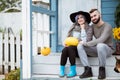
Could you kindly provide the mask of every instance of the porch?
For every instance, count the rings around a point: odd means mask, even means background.
[[[81,4],[77,4],[78,2],[74,2],[74,0],[71,1],[73,2],[70,2],[74,4],[65,4],[69,2],[69,0],[68,0],[65,2],[62,0],[50,0],[49,3],[49,9],[47,8],[48,9],[38,6],[32,5],[32,0],[28,1],[22,0],[23,4],[23,28],[23,53],[22,70],[21,70],[22,72],[23,70],[21,79],[26,80],[30,79],[35,80],[41,80],[39,79],[46,80],[57,80],[61,79],[66,80],[68,79],[66,77],[62,78],[59,78],[58,73],[59,75],[59,67],[60,57],[60,53],[56,53],[59,52],[61,52],[62,47],[63,49],[62,42],[66,36],[65,34],[71,23],[70,23],[68,15],[69,14],[77,10],[77,11],[82,9],[78,6]],[[119,74],[115,72],[114,73],[115,61],[115,56],[111,56],[113,57],[107,59],[106,74],[107,72],[107,79],[120,79]],[[112,16],[115,9],[116,8],[112,8],[109,6],[107,10],[105,6],[101,7],[100,2],[101,4],[102,0],[96,0],[96,2],[92,0],[93,1],[89,1],[94,3],[90,3],[92,7],[85,8],[87,12],[90,8],[94,7],[97,8],[101,11],[103,15],[107,15],[111,14],[111,10],[112,12]],[[97,58],[91,57],[90,56],[89,60],[91,64],[93,72],[94,77],[87,79],[94,79],[96,80],[98,75],[98,62]],[[37,55],[37,48],[39,47],[43,47],[45,46],[49,46],[51,49],[51,54],[47,56],[45,56]],[[73,78],[69,78],[72,80],[79,79],[79,76],[83,71],[84,70],[78,58],[76,63],[77,65],[77,76]],[[64,72],[68,73],[69,69],[69,61],[66,66],[66,71]],[[103,0],[103,2],[105,2],[109,3],[109,0]],[[105,8],[105,11],[101,10],[101,9]],[[86,6],[81,2],[79,2],[80,3],[84,5],[82,6]],[[109,18],[105,18],[106,22],[107,20]],[[78,8],[73,8],[75,6]],[[63,8],[67,8],[67,10],[65,9]],[[111,17],[112,19],[115,17]],[[113,22],[113,21],[109,19],[109,20]],[[93,4],[96,3],[96,5]],[[110,13],[106,13],[109,12],[110,12]],[[62,14],[65,13],[64,15]],[[61,21],[63,22],[58,22]],[[59,25],[62,24],[64,25]],[[80,1],[82,0],[78,0]],[[70,7],[71,5],[71,9]],[[65,18],[66,16],[66,20]]]
[[[83,73],[84,69],[84,68],[81,63],[79,59],[80,58],[76,58],[76,62],[77,68],[76,67],[77,72],[77,76],[72,78],[65,78],[67,77],[60,78],[59,75],[60,57],[60,53],[54,54],[56,53],[52,53],[48,56],[37,55],[32,57],[33,58],[32,67],[33,72],[32,75],[32,79],[35,80],[41,80],[39,79],[44,80],[78,80],[80,79],[79,76],[80,75]],[[108,58],[106,62],[106,78],[107,80],[120,79],[120,73],[116,73],[114,70],[115,64],[116,63],[115,56],[112,56]],[[89,80],[92,79],[92,80],[96,80],[98,75],[98,70],[99,66],[98,65],[99,63],[97,57],[89,57],[89,60],[91,67],[92,65],[93,77],[87,78]],[[69,67],[70,65],[68,61],[67,63],[65,73],[67,74],[69,71]],[[86,80],[86,78],[84,79],[81,80]]]

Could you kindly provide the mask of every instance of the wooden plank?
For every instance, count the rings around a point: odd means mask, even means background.
[[[119,1],[117,0],[100,0],[103,2],[107,2],[114,1]]]
[[[115,8],[111,7],[113,8],[102,8],[102,15],[107,14],[108,14],[111,15],[109,14],[113,15],[115,10]]]
[[[37,43],[38,41],[37,42],[38,38],[37,35],[37,31],[33,31],[33,44],[32,45],[33,49],[32,54],[33,52],[33,56],[36,55],[37,55],[37,45],[39,47]]]
[[[112,7],[117,8],[115,7],[119,4],[118,3],[117,1],[110,1],[106,2],[102,2],[102,4],[101,4],[103,8],[108,8]]]
[[[36,17],[37,17],[37,24],[36,22],[37,26],[37,30],[45,31],[44,30],[43,19],[43,14],[39,13],[38,13]],[[44,37],[43,33],[40,33],[37,31],[37,38],[36,37],[37,46],[42,47],[44,46]]]
[[[14,39],[14,35],[12,34],[10,34],[10,62],[11,70],[14,70],[15,68],[15,44],[14,46],[15,42]]]
[[[32,11],[35,12],[46,14],[53,16],[55,16],[55,11],[52,11],[45,8],[39,7],[41,6],[36,6],[32,5],[31,8],[32,6]]]
[[[3,60],[2,56],[3,58],[3,45],[2,47],[3,43],[3,35],[4,34],[0,33],[0,74],[2,71]]]
[[[103,20],[110,23],[114,27],[115,26],[114,19],[113,17],[114,16],[114,12],[115,12],[116,7],[119,1],[119,0],[103,0],[101,2],[102,15],[103,15]],[[113,15],[113,16],[110,17],[110,16],[106,16],[106,15]],[[112,18],[113,18],[113,21]]]
[[[45,14],[43,14],[43,23],[44,29],[43,27],[44,30],[42,31],[49,31],[50,29],[49,25],[50,27],[49,16]],[[43,34],[44,36],[44,46],[45,46],[49,47],[50,45],[50,35],[49,37],[50,33],[45,33]]]
[[[16,35],[16,57],[15,55],[16,59],[16,67],[19,68],[20,66],[20,35]]]
[[[60,53],[59,55],[51,56],[53,55],[45,56],[40,55],[34,56],[33,57],[33,64],[59,64],[60,62]],[[106,65],[112,66],[115,65],[115,60],[116,62],[115,57],[116,56],[112,56],[112,57],[107,58],[106,63]],[[99,63],[98,58],[96,57],[89,57],[89,61],[91,65],[98,65]],[[81,65],[81,63],[79,59],[80,58],[76,58],[76,64]],[[66,63],[69,64],[69,61]]]
[[[8,61],[8,51],[9,53],[8,48],[8,33],[5,33],[4,36],[5,39],[4,40],[5,44],[4,49],[5,54],[4,52],[4,60],[5,58],[4,63],[5,73],[8,73],[8,64],[9,66]]]
[[[37,15],[38,13],[33,12],[33,26],[34,24],[33,29],[33,33],[32,31],[33,36],[32,36],[33,38],[33,42],[32,47],[33,45],[32,49],[33,47],[33,53],[32,51],[33,55],[37,55],[37,45],[39,48],[38,44],[39,46],[38,42],[38,38],[37,29]]]
[[[107,14],[109,15],[102,15],[103,19],[107,21],[114,21],[115,19],[114,20],[114,15],[110,14],[111,15]]]
[[[79,76],[79,75],[71,78],[67,78],[66,76],[61,78],[57,75],[33,75],[32,78],[32,80],[98,80],[98,79],[97,75],[96,77],[92,77],[80,79]],[[120,78],[120,77],[106,77],[106,79],[104,80],[119,80]]]
[[[59,73],[59,65],[55,65],[45,64],[40,65],[42,64],[36,64],[38,65],[33,65],[33,75],[58,75]],[[116,73],[114,70],[114,69],[113,65],[112,67],[110,66],[106,66],[106,76],[108,77],[120,77],[119,74],[120,76],[120,73]],[[98,76],[98,68],[100,67],[96,66],[92,66],[93,76],[95,76],[93,77]],[[76,69],[77,71],[77,75],[79,75],[83,73],[84,69],[84,67],[79,66],[78,65]],[[69,71],[69,66],[66,66],[65,70],[65,74],[67,74]]]

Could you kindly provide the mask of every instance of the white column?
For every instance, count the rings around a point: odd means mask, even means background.
[[[22,0],[22,23],[23,37],[23,44],[22,42],[23,47],[22,45],[23,49],[22,47],[23,50],[22,57],[23,55],[22,64],[23,62],[22,67],[22,75],[23,79],[21,80],[26,79],[30,79],[31,77],[31,66],[32,68],[31,63],[31,57],[32,59],[31,54],[31,46],[30,48],[31,43],[29,42],[31,42],[30,35],[31,37],[30,32],[31,34],[30,29],[30,25],[31,27],[30,22],[30,15],[31,17],[30,12],[30,1],[32,0]]]

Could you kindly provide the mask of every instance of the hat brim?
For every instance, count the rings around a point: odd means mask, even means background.
[[[80,11],[78,12],[77,12],[70,14],[70,18],[73,23],[77,22],[76,21],[75,18],[76,16],[82,14],[80,15],[84,15],[88,24],[91,22],[91,18],[89,13],[87,12]]]

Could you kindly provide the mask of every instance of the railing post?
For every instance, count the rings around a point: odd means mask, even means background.
[[[12,34],[11,33],[9,37],[10,37],[9,43],[10,41],[10,49],[9,47],[10,51],[10,62],[11,70],[14,70],[15,68],[15,56],[16,58],[15,53],[15,46],[14,35]],[[16,52],[16,54],[17,54],[17,53]]]
[[[20,46],[21,44],[20,39],[20,35],[16,35],[16,54],[17,52],[16,57],[16,67],[19,68],[20,66],[20,53],[21,55]]]
[[[3,58],[3,35],[4,34],[0,33],[0,74],[2,74],[2,70],[3,60],[2,56]]]

